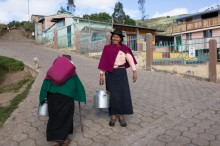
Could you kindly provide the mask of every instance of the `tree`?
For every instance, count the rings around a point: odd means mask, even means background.
[[[141,10],[142,18],[140,19],[144,20],[145,16],[146,18],[145,11],[145,7],[144,9],[145,1],[146,0],[138,0],[138,4],[140,5],[139,8],[140,12]]]
[[[66,9],[61,6],[60,9],[59,11],[58,9],[58,13],[70,13],[68,14],[72,13],[66,10]]]
[[[98,14],[100,15],[99,16],[100,20],[98,21],[102,21],[111,22],[112,21],[112,17],[107,13],[103,12]]]
[[[122,3],[119,2],[115,4],[114,13],[112,14],[113,20],[114,18],[114,23],[122,24],[135,25],[136,25],[136,24],[135,20],[131,19],[129,15],[126,15],[123,9],[123,7]]]
[[[60,11],[66,11],[66,9],[61,6],[60,9]]]
[[[86,19],[90,19],[90,15],[86,14],[82,16],[84,17],[82,18]]]
[[[82,16],[84,17],[82,18],[87,19],[98,21],[111,22],[111,18],[112,19],[110,15],[104,12],[100,12],[102,13],[95,13],[90,15],[86,14]]]
[[[136,21],[132,19],[131,19],[129,15],[126,15],[125,19],[124,24],[132,25],[136,25]]]
[[[11,29],[15,29],[20,27],[20,23],[21,22],[17,21],[13,20],[15,21],[9,22],[7,26]]]
[[[124,20],[125,22],[125,16],[126,18],[125,12],[124,12],[122,3],[119,2],[115,4],[114,13],[112,15],[113,18],[115,23],[123,24]]]
[[[74,0],[68,0],[67,6],[67,10],[72,13],[75,11],[75,7],[76,7],[74,3]]]
[[[26,31],[34,31],[34,24],[28,21],[22,21],[21,24]]]

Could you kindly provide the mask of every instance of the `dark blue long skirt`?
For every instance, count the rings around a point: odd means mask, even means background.
[[[118,69],[113,69],[113,71],[111,72],[107,72],[105,73],[106,81],[106,88],[110,93],[110,100],[109,115],[124,114],[133,114],[132,100],[131,99],[130,90],[128,81],[127,72],[125,68],[116,68]]]
[[[51,141],[58,140],[62,141],[66,139],[68,136],[68,135],[73,133],[73,122],[74,110],[75,106],[74,103],[74,99],[64,95],[57,93],[49,93],[47,98],[48,104],[49,119],[47,125],[46,135],[47,137],[47,141]]]

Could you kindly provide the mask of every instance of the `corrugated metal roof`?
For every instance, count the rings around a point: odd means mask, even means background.
[[[100,31],[106,30],[110,31],[108,30],[112,30],[113,29],[105,28],[93,27],[94,26],[88,27],[90,26],[84,26],[84,28],[82,30],[88,29]]]
[[[114,23],[113,25],[120,26],[125,26],[129,27],[138,28],[146,29],[156,31],[161,31],[154,28],[151,28],[139,26],[133,25],[122,24],[118,24]]]
[[[200,12],[186,15],[176,18],[176,20],[179,20],[191,17],[200,15],[207,14],[215,12],[220,11],[220,8],[215,8],[217,9],[213,9]]]

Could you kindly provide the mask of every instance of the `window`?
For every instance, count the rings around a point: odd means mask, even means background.
[[[208,38],[212,37],[212,30],[206,30],[204,31],[203,32],[203,36],[204,38]]]
[[[187,40],[191,40],[192,38],[192,33],[186,33],[186,38]]]
[[[220,62],[220,48],[217,48],[217,62]]]

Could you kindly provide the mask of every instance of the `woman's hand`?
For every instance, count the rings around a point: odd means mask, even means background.
[[[133,72],[133,82],[136,82],[137,78],[137,71],[135,69]]]
[[[104,74],[100,74],[100,85],[103,85],[104,83]]]

